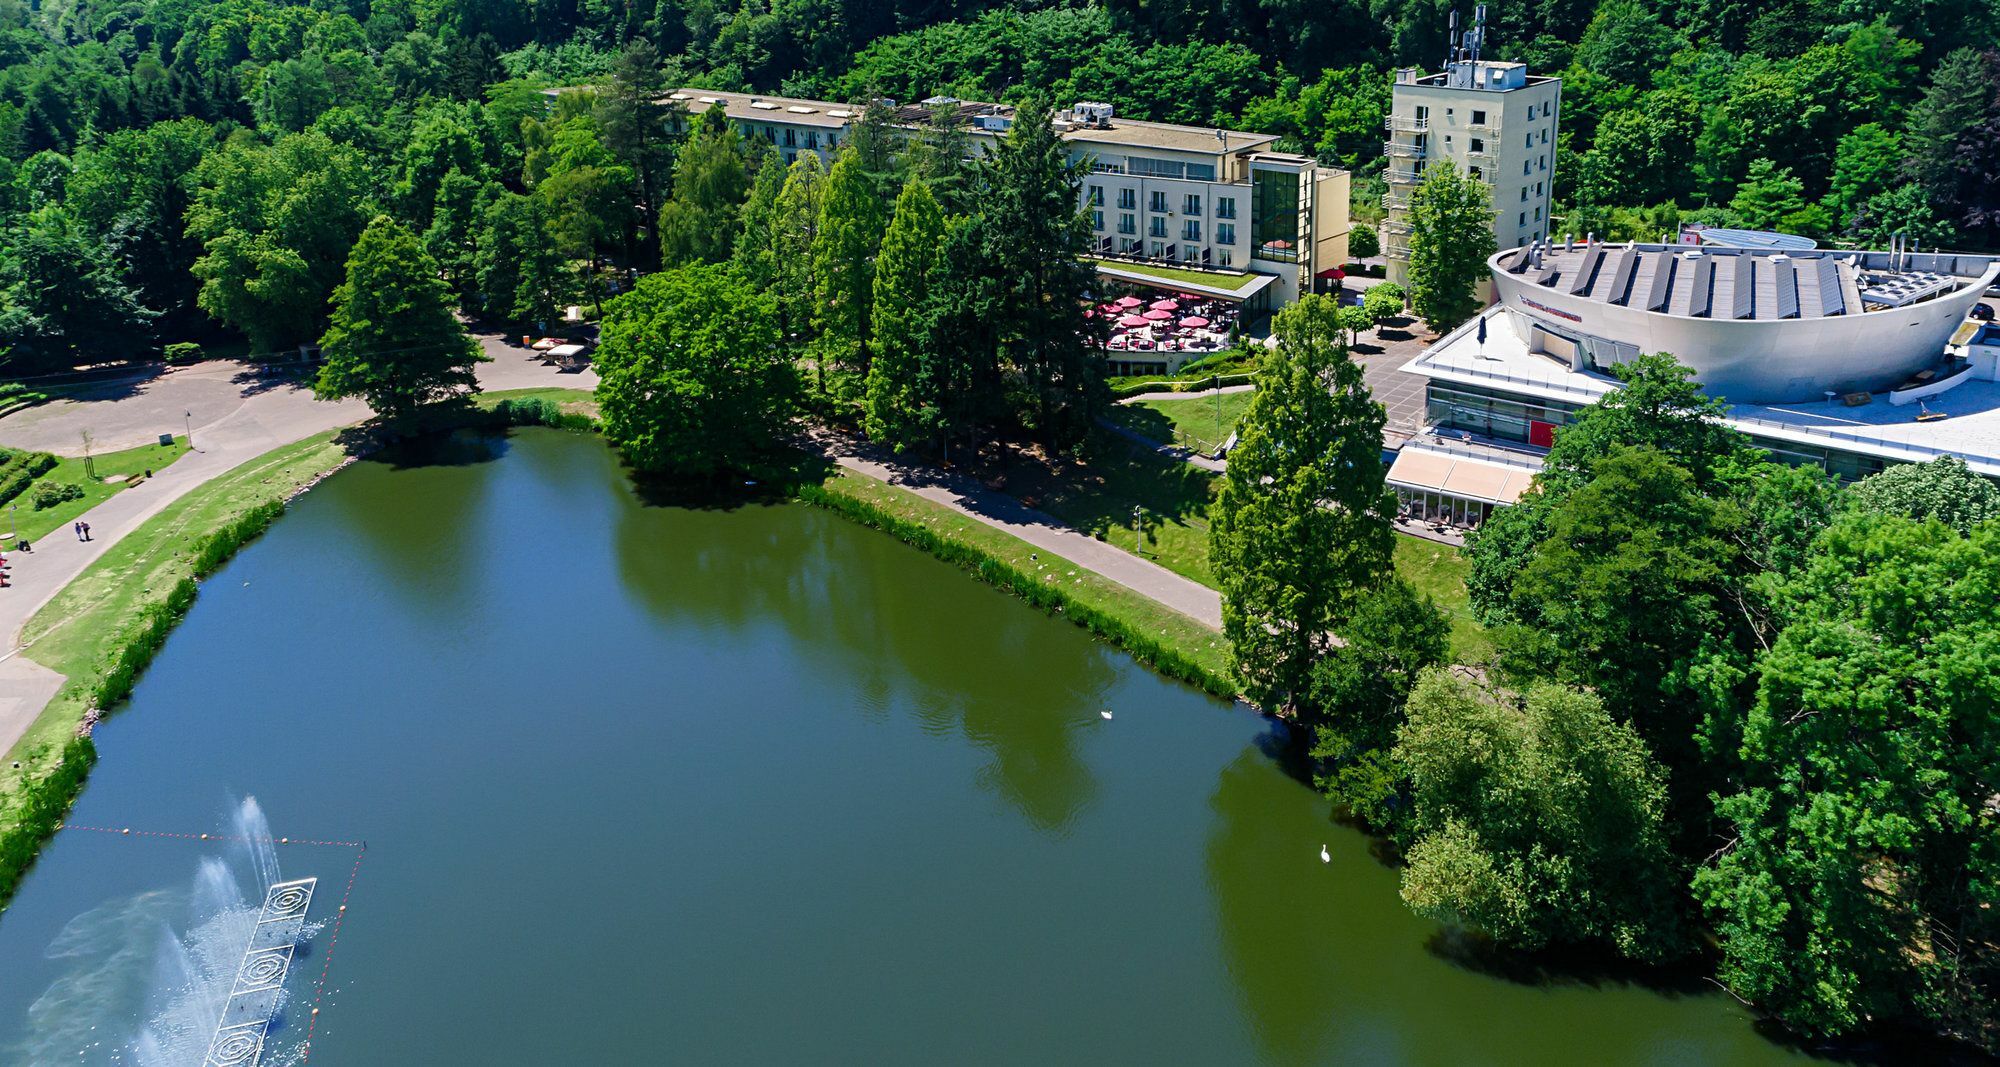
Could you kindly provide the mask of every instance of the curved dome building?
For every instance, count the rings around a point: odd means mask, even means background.
[[[2000,278],[2000,258],[1943,253],[1811,251],[1629,243],[1537,243],[1497,253],[1489,262],[1497,303],[1520,314],[1528,350],[1568,362],[1573,370],[1606,370],[1641,353],[1668,352],[1693,369],[1706,391],[1733,402],[1765,404],[1823,400],[1830,394],[1884,390],[1939,362],[1945,344],[1981,295]]]

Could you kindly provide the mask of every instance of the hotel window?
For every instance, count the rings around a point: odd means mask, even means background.
[[[784,132],[784,145],[788,148],[796,148],[796,131],[791,128],[786,128]]]
[[[1524,176],[1532,173],[1532,166],[1530,161],[1524,160],[1523,165],[1523,172]]]
[[[1533,209],[1534,220],[1537,222],[1541,221],[1542,215],[1542,208],[1538,206]]]
[[[1183,213],[1189,215],[1200,215],[1202,211],[1202,204],[1201,197],[1196,194],[1186,194],[1184,198]]]
[[[1426,125],[1429,115],[1429,107],[1426,105],[1418,105],[1415,110],[1415,117],[1419,126]]]
[[[1487,120],[1487,113],[1483,110],[1473,110],[1471,113],[1471,125],[1485,125]]]
[[[1192,219],[1184,222],[1182,239],[1191,242],[1199,242],[1201,238],[1201,223]]]
[[[1520,192],[1520,198],[1521,202],[1525,202],[1528,200],[1529,192],[1527,186],[1522,186]]]
[[[1136,232],[1135,217],[1132,213],[1121,213],[1119,217],[1118,231],[1123,234],[1132,234]]]
[[[1100,231],[1104,229],[1104,214],[1102,210],[1092,210],[1093,229]]]
[[[1103,207],[1105,199],[1103,187],[1099,185],[1093,185],[1089,187],[1089,204],[1093,207]]]
[[[1543,192],[1543,183],[1537,182],[1534,187],[1535,195],[1539,197]]]
[[[1545,127],[1540,133],[1541,143],[1546,145],[1548,142],[1548,131]]]
[[[1129,188],[1119,189],[1118,207],[1123,210],[1132,210],[1136,208],[1136,191]]]
[[[1474,137],[1469,139],[1469,151],[1475,153],[1484,153],[1485,147],[1483,138]]]
[[[818,146],[818,135],[817,131],[808,131],[806,136],[805,148],[817,150]]]
[[[1149,253],[1152,258],[1163,258],[1165,246],[1163,242],[1159,241],[1154,241],[1150,243],[1150,249]]]
[[[1228,267],[1232,265],[1232,254],[1230,250],[1226,249],[1222,249],[1217,251],[1216,258],[1217,265],[1224,267]]]
[[[1215,206],[1215,217],[1221,219],[1234,219],[1236,215],[1236,202],[1234,197],[1218,197]]]
[[[1166,222],[1163,217],[1154,216],[1149,219],[1149,236],[1156,237],[1163,237],[1167,236]]]
[[[1546,170],[1546,165],[1547,156],[1545,155],[1538,157],[1538,170]]]
[[[1523,212],[1519,214],[1519,221],[1518,225],[1525,227],[1527,224],[1527,213]]]
[[[1149,200],[1149,211],[1157,213],[1164,213],[1168,211],[1168,205],[1166,192],[1155,190],[1150,193]]]
[[[1468,174],[1474,180],[1483,180],[1482,168],[1476,167],[1468,167]]]
[[[1217,243],[1225,245],[1234,245],[1236,241],[1233,223],[1218,223],[1215,229],[1215,239]]]

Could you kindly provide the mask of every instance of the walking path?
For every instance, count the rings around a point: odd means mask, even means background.
[[[1012,535],[1040,549],[1049,551],[1179,612],[1212,629],[1221,629],[1221,594],[1150,561],[1090,537],[1048,515],[1031,508],[1004,494],[987,489],[971,479],[900,462],[866,449],[849,440],[823,436],[817,439],[830,457],[843,468],[894,485]]]
[[[96,447],[107,450],[147,443],[163,432],[183,432],[189,418],[210,420],[193,423],[194,450],[139,485],[116,494],[80,517],[92,526],[93,540],[83,543],[61,529],[36,543],[30,553],[6,552],[8,588],[0,589],[0,754],[10,750],[60,688],[65,678],[21,654],[20,633],[32,616],[117,541],[196,487],[262,454],[321,432],[364,421],[371,413],[361,401],[315,402],[308,386],[270,380],[253,367],[235,363],[210,363],[92,388],[93,399],[59,401],[0,420],[0,445],[79,452],[82,429],[91,429]],[[492,337],[482,337],[482,346],[495,361],[478,366],[479,381],[486,390],[550,387],[595,388],[595,372],[559,372],[530,358],[525,350]]]
[[[1149,449],[1169,459],[1190,464],[1215,473],[1221,473],[1227,470],[1226,460],[1216,459],[1182,446],[1162,443],[1107,418],[1101,418],[1097,421],[1101,427],[1135,444]]]
[[[1174,391],[1158,391],[1143,393],[1119,399],[1117,403],[1121,405],[1127,405],[1143,401],[1161,401],[1190,400],[1224,394],[1250,392],[1255,390],[1255,384],[1245,383],[1207,390],[1178,392]]]

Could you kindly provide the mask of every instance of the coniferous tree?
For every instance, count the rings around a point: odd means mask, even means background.
[[[1334,299],[1311,294],[1280,313],[1273,324],[1277,346],[1264,356],[1220,492],[1211,510],[1210,558],[1223,590],[1223,625],[1248,697],[1273,712],[1293,712],[1306,697],[1310,671],[1330,647],[1333,631],[1347,618],[1357,598],[1380,583],[1389,570],[1394,536],[1387,517],[1395,511],[1380,459],[1384,409],[1369,396],[1360,368],[1347,354]]]
[[[773,294],[775,298],[781,339],[796,351],[808,350],[814,337],[814,304],[817,288],[814,262],[826,176],[817,153],[801,154],[786,170],[772,218]]]
[[[924,373],[937,365],[924,357],[924,316],[934,297],[946,220],[925,182],[912,178],[899,197],[876,262],[873,289],[873,356],[866,382],[864,427],[870,438],[889,444],[898,452],[934,436],[941,423],[942,385]]]
[[[778,202],[787,174],[773,151],[763,152],[755,168],[755,177],[741,214],[742,230],[732,254],[732,262],[740,274],[760,291],[769,291],[775,283],[778,269],[775,247]]]
[[[1492,228],[1494,213],[1485,185],[1467,176],[1448,160],[1433,162],[1410,197],[1408,287],[1412,309],[1436,332],[1445,333],[1466,321],[1479,309],[1476,286],[1486,273],[1486,260],[1498,250]]]
[[[994,321],[1003,361],[1018,376],[1023,395],[1019,413],[1024,424],[1048,444],[1064,449],[1081,441],[1108,400],[1101,355],[1102,321],[1085,317],[1085,296],[1095,284],[1095,272],[1083,258],[1093,245],[1088,216],[1078,207],[1083,165],[1072,161],[1045,105],[1032,101],[1017,109],[1014,121],[983,166],[980,209],[989,220],[987,260],[999,283]]]
[[[826,181],[813,248],[815,299],[816,356],[823,392],[830,391],[836,403],[849,404],[857,401],[869,367],[871,348],[874,263],[886,224],[884,207],[860,151],[851,144],[844,148]]]
[[[407,419],[424,406],[477,388],[473,365],[485,359],[453,314],[449,290],[418,238],[394,219],[379,215],[365,230],[348,259],[346,280],[335,290],[331,325],[320,343],[325,357],[314,391],[320,399],[362,398],[380,415],[392,420]]]

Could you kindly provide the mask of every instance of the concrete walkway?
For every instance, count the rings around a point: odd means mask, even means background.
[[[1245,383],[1213,389],[1181,392],[1169,391],[1158,391],[1139,394],[1117,400],[1119,405],[1127,405],[1143,401],[1167,401],[1190,400],[1224,394],[1250,392],[1255,390],[1255,384]]]
[[[1093,538],[1002,493],[989,490],[971,479],[901,462],[863,448],[848,440],[822,436],[819,440],[831,459],[846,469],[902,488],[1016,537],[1036,547],[1051,552],[1183,614],[1211,629],[1221,629],[1221,594],[1150,561]]]
[[[323,402],[313,400],[310,388],[297,382],[273,380],[252,366],[215,362],[93,388],[94,399],[58,401],[0,420],[0,445],[78,453],[83,429],[91,429],[95,448],[106,451],[147,443],[163,432],[182,433],[192,410],[195,449],[138,486],[119,492],[81,517],[93,527],[93,541],[79,543],[67,529],[35,542],[31,553],[6,552],[8,587],[0,590],[0,737],[0,752],[11,750],[63,683],[63,676],[23,656],[20,633],[30,618],[112,545],[172,503],[212,479],[264,453],[324,431],[364,421],[372,413],[361,401]],[[478,367],[480,385],[487,390],[551,387],[595,388],[595,372],[559,372],[534,360],[526,350],[492,337],[481,337],[482,347],[495,360]]]
[[[1162,456],[1177,462],[1184,462],[1215,473],[1221,473],[1227,470],[1226,460],[1220,460],[1194,451],[1183,446],[1162,443],[1108,419],[1100,418],[1099,425],[1108,431],[1134,444],[1151,450]]]

